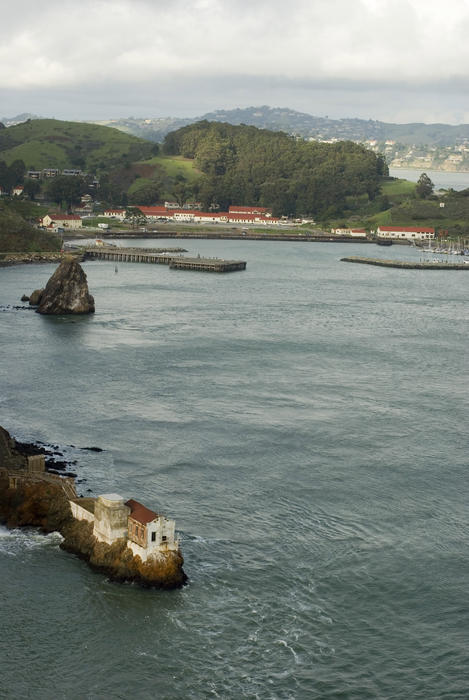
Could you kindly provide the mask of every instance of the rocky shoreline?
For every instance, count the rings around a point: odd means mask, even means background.
[[[54,263],[60,262],[65,255],[61,252],[37,252],[33,253],[0,253],[0,267],[4,267],[23,264]]]
[[[110,579],[117,582],[134,582],[146,588],[175,589],[184,585],[188,580],[183,568],[183,559],[180,548],[143,560],[131,551],[125,538],[121,537],[111,544],[99,540],[94,535],[92,522],[77,519],[72,512],[73,503],[84,503],[96,499],[77,497],[75,489],[75,475],[67,471],[67,463],[54,457],[64,457],[56,445],[47,447],[41,444],[16,442],[4,428],[0,427],[0,522],[9,528],[34,527],[44,533],[59,532],[63,538],[61,548],[87,561],[91,568],[105,574]],[[46,460],[45,470],[42,460],[45,456]],[[96,450],[100,448],[82,448]]]

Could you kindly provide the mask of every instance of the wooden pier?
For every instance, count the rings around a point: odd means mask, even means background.
[[[469,264],[463,263],[455,263],[436,261],[408,261],[390,260],[370,258],[355,256],[350,257],[341,258],[341,261],[362,264],[393,268],[405,269],[426,270],[469,270]]]
[[[131,262],[168,265],[170,269],[212,272],[226,272],[246,270],[246,261],[226,260],[215,258],[191,258],[182,256],[183,249],[151,249],[95,246],[85,249],[85,259],[96,259],[120,262]]]
[[[170,269],[181,270],[187,270],[213,272],[221,273],[226,272],[238,271],[246,269],[246,261],[236,261],[211,258],[188,258],[180,256],[182,257],[172,259],[169,265]]]

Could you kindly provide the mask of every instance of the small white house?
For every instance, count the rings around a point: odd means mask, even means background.
[[[127,545],[132,551],[136,555],[145,561],[150,557],[154,557],[165,551],[177,551],[178,547],[178,543],[175,539],[175,521],[166,518],[152,511],[136,501],[131,499],[124,504],[130,508],[130,513],[128,519],[128,540]]]

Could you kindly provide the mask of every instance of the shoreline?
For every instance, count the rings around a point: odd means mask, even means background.
[[[65,253],[60,252],[14,253],[0,253],[0,267],[9,267],[21,264],[36,264],[60,262],[64,257]]]

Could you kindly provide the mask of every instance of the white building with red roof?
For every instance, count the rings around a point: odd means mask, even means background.
[[[118,540],[124,538],[129,549],[144,562],[151,558],[155,558],[170,551],[178,551],[179,543],[175,535],[175,521],[153,511],[133,499],[125,500],[118,494],[104,494],[95,499],[82,499],[78,498],[70,501],[72,515],[78,520],[83,520],[93,523],[93,535],[99,541],[111,545]]]
[[[70,215],[58,213],[53,213],[51,214],[46,214],[40,221],[41,225],[51,229],[66,228],[73,229],[82,228],[82,221],[81,217],[75,214],[74,215]]]
[[[129,499],[125,504],[130,510],[128,521],[127,546],[135,555],[140,557],[144,562],[150,557],[154,557],[166,551],[177,551],[178,547],[178,543],[175,537],[175,521],[167,519],[163,516],[152,511],[133,499]]]
[[[379,226],[377,230],[377,237],[382,238],[400,239],[409,240],[421,240],[434,239],[435,235],[435,229],[430,227],[403,227],[383,226]]]

